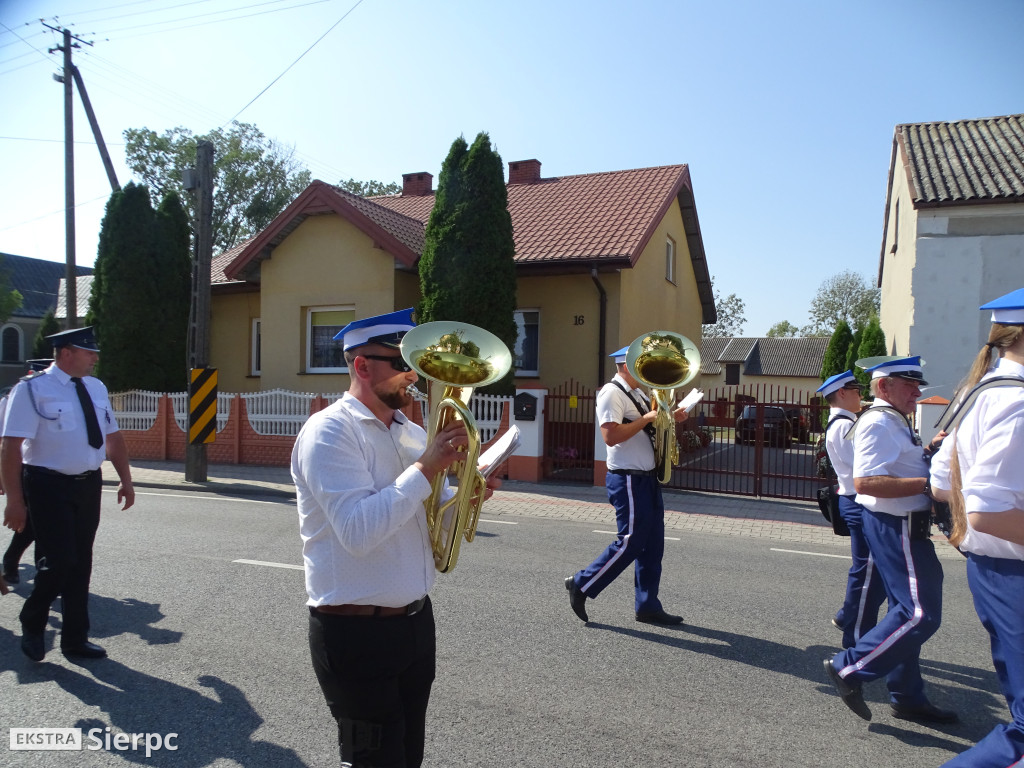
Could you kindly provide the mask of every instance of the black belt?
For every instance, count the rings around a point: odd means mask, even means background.
[[[62,478],[68,480],[83,480],[91,477],[101,471],[98,469],[92,470],[77,474],[67,474],[44,467],[32,465],[24,465],[25,470],[37,474]]]
[[[617,475],[634,476],[657,476],[657,469],[645,470],[621,469],[609,469],[608,473]]]
[[[428,598],[424,597],[405,606],[395,607],[351,604],[311,606],[309,612],[314,613],[347,616],[376,617],[411,616],[421,612]]]

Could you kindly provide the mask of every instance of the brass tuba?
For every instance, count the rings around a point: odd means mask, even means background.
[[[458,478],[458,489],[453,497],[442,503],[441,499],[447,473],[439,473],[432,481],[432,491],[425,503],[428,527],[436,569],[443,574],[455,568],[462,537],[468,542],[473,541],[483,502],[486,481],[477,468],[481,445],[473,414],[467,407],[474,388],[491,384],[505,376],[513,363],[507,347],[497,336],[477,326],[449,321],[439,321],[419,325],[404,335],[400,346],[402,358],[419,374],[428,380],[428,442],[453,419],[464,421],[469,443],[459,451],[465,453],[448,470]]]
[[[657,413],[655,421],[655,458],[659,480],[663,485],[670,481],[673,466],[679,463],[679,447],[676,439],[673,413],[675,389],[683,386],[696,377],[700,369],[700,356],[698,348],[687,337],[668,331],[654,331],[641,335],[631,343],[627,351],[626,362],[627,369],[636,380],[651,389],[651,399]]]

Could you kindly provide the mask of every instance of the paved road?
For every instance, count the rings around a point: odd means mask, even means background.
[[[886,713],[884,684],[873,684],[867,694],[877,718],[869,726],[847,712],[822,679],[819,660],[836,649],[838,633],[827,623],[845,579],[844,548],[808,506],[733,500],[702,494],[671,494],[663,599],[688,619],[681,629],[650,627],[633,622],[630,579],[622,578],[589,607],[593,621],[585,626],[570,613],[560,579],[592,558],[608,541],[612,518],[599,490],[545,488],[543,494],[513,483],[488,503],[477,541],[466,546],[456,572],[440,577],[432,595],[438,619],[439,661],[428,726],[428,766],[834,766],[865,765],[936,766],[983,735],[1006,714],[991,669],[986,638],[970,606],[960,556],[941,545],[947,578],[944,626],[926,648],[925,672],[934,700],[968,713],[965,722],[944,732],[894,720]],[[19,595],[0,598],[0,766],[113,766],[126,762],[162,766],[336,766],[331,723],[310,669],[304,634],[304,595],[294,505],[283,487],[264,497],[186,492],[167,479],[168,488],[141,489],[137,511],[119,512],[108,490],[96,553],[93,608],[94,637],[111,651],[111,659],[78,665],[51,651],[43,664],[33,665],[16,652]],[[9,727],[42,726],[96,729],[93,733],[179,733],[176,752],[6,752]]]

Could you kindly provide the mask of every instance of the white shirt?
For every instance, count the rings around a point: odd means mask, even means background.
[[[905,419],[900,414],[878,409],[889,404],[876,396],[875,402],[860,418],[854,438],[853,478],[889,476],[900,478],[917,477],[928,477],[928,468],[922,446],[914,442]],[[880,498],[858,493],[855,501],[871,511],[906,517],[909,512],[930,509],[930,498],[923,493],[897,498]]]
[[[825,447],[831,463],[837,476],[840,495],[849,496],[855,493],[853,482],[853,462],[854,448],[852,440],[846,440],[845,436],[856,420],[856,414],[843,408],[831,407],[829,413],[829,422],[835,421],[828,429],[826,436]]]
[[[105,459],[105,443],[98,448],[89,447],[84,414],[71,376],[52,363],[44,372],[18,383],[9,395],[2,433],[4,437],[26,438],[22,445],[23,464],[43,467],[71,475],[98,469]],[[96,412],[101,432],[104,436],[120,431],[109,401],[107,389],[98,378],[82,377]]]
[[[342,398],[309,418],[298,435],[291,457],[291,471],[297,492],[300,535],[302,539],[306,586],[310,606],[352,604],[400,607],[424,597],[436,579],[424,504],[431,491],[430,481],[412,465],[426,449],[426,431],[397,412],[390,430],[350,393],[345,393]]]
[[[990,513],[1024,508],[1024,388],[1011,386],[993,388],[981,393],[954,433],[961,472],[963,494],[967,513]],[[1024,547],[975,530],[968,519],[967,533],[960,547],[962,551],[993,557],[1024,560]],[[950,469],[953,440],[947,438],[932,461],[931,470],[932,486],[951,490]],[[1024,380],[1024,366],[1001,358],[983,377],[982,381],[998,376],[1013,376]]]
[[[625,393],[612,382],[618,381],[628,392],[631,388],[617,372],[611,381],[602,387],[596,398],[596,416],[598,427],[608,423],[621,424],[625,418],[635,422],[644,416]],[[648,471],[655,468],[654,450],[650,438],[646,432],[642,430],[629,439],[607,448],[607,468],[614,469]],[[641,404],[648,400],[646,395],[639,389],[634,389],[631,394]]]

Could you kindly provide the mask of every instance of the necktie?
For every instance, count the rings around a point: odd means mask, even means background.
[[[93,448],[99,448],[103,446],[103,440],[94,406],[90,396],[81,378],[75,377],[70,378],[75,383],[76,392],[84,413],[89,445]]]

